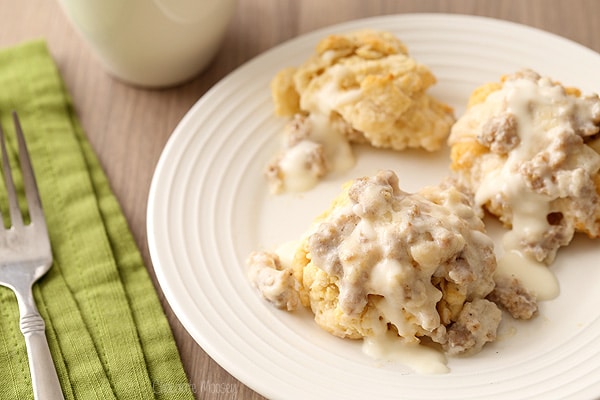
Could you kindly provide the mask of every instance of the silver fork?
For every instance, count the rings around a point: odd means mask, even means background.
[[[27,350],[33,390],[35,399],[64,399],[45,333],[45,324],[37,309],[32,292],[32,285],[50,269],[53,260],[47,228],[32,167],[17,114],[13,111],[12,115],[17,136],[19,156],[30,218],[30,222],[25,224],[19,208],[17,197],[7,153],[4,134],[0,125],[0,137],[2,156],[2,166],[9,205],[11,228],[5,229],[0,225],[0,284],[13,290],[17,299],[20,315],[20,329],[25,339]]]

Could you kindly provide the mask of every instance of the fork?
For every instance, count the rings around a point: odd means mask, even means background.
[[[25,223],[18,204],[17,196],[7,152],[4,133],[0,125],[0,144],[2,155],[2,166],[8,202],[11,225],[8,229],[0,225],[0,285],[10,288],[16,295],[20,316],[20,329],[25,339],[31,376],[34,399],[38,400],[45,399],[64,399],[45,333],[45,324],[37,309],[32,291],[33,284],[49,270],[53,261],[49,237],[36,182],[17,112],[13,111],[12,115],[18,143],[18,152],[29,213],[29,223]]]

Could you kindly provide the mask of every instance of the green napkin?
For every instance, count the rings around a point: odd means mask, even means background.
[[[35,41],[0,51],[0,120],[6,133],[12,162],[17,166],[16,145],[10,112],[14,109],[18,112],[28,145],[37,180],[51,238],[54,257],[53,268],[33,288],[39,310],[46,323],[46,333],[66,399],[193,399],[192,387],[187,380],[168,324],[149,276],[120,209],[103,172],[79,124],[57,68],[43,41]],[[0,286],[0,399],[33,399],[25,344],[19,329],[16,299],[10,290]],[[14,178],[22,196],[21,180],[18,175]],[[3,208],[7,200],[2,192],[0,202]]]

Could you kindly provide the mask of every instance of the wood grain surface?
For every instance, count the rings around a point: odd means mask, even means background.
[[[70,92],[84,129],[104,168],[114,191],[123,209],[156,287],[171,325],[190,382],[198,399],[264,399],[260,395],[236,380],[210,358],[187,333],[169,307],[155,279],[146,241],[146,209],[148,192],[154,169],[165,144],[176,125],[192,105],[213,85],[241,64],[273,46],[301,34],[329,25],[355,19],[387,14],[426,12],[480,15],[517,22],[558,34],[600,52],[600,1],[596,0],[239,0],[236,13],[217,57],[205,72],[191,81],[174,88],[159,90],[146,90],[128,86],[108,76],[67,20],[56,0],[0,0],[0,47],[6,47],[32,38],[45,38]]]

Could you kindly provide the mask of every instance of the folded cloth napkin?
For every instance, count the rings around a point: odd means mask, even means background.
[[[173,337],[154,288],[122,213],[103,172],[78,122],[71,102],[56,66],[43,41],[34,41],[0,51],[0,119],[7,137],[12,165],[17,165],[16,144],[11,118],[11,109],[18,112],[31,156],[47,221],[54,257],[53,267],[34,287],[34,295],[40,312],[46,323],[46,334],[66,399],[193,399],[192,386],[187,381]],[[0,286],[0,399],[26,399],[33,398],[25,344],[19,329],[17,304],[13,292]],[[21,179],[16,175],[16,183],[22,197]],[[1,194],[0,204],[6,204],[5,194]]]

